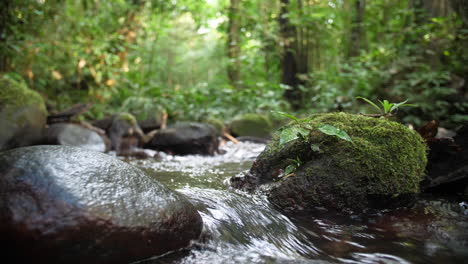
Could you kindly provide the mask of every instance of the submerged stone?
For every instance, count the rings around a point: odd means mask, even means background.
[[[195,208],[182,196],[170,190],[137,168],[108,155],[75,147],[57,146],[35,146],[16,149],[0,153],[0,219],[1,245],[3,252],[16,262],[27,263],[128,263],[182,248],[188,245],[190,241],[199,237],[202,227],[202,220]]]
[[[313,114],[309,120],[300,124],[292,123],[280,129],[254,163],[248,175],[242,179],[235,179],[231,181],[235,187],[248,187],[253,188],[269,183],[268,196],[269,200],[283,210],[296,212],[320,207],[347,212],[364,211],[370,208],[380,208],[405,204],[413,196],[419,192],[419,183],[423,179],[426,162],[426,146],[419,134],[398,123],[381,118],[373,118],[343,113]],[[318,129],[324,125],[329,125],[346,132],[353,141],[347,141],[339,137],[325,134]],[[285,129],[302,131],[303,136],[286,143],[279,137]]]
[[[42,97],[36,92],[28,88],[26,84],[23,80],[16,80],[5,74],[0,77],[0,150],[4,150],[34,144],[41,136],[41,132],[46,123],[47,115],[47,111]]]

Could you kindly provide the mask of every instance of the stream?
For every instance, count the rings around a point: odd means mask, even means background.
[[[465,263],[468,259],[468,203],[449,197],[422,197],[412,208],[389,211],[385,210],[371,215],[351,216],[336,215],[324,209],[313,215],[294,217],[284,215],[273,207],[263,195],[251,194],[229,188],[229,178],[244,172],[249,169],[256,157],[264,148],[263,144],[247,143],[234,144],[229,142],[221,147],[224,153],[211,157],[194,155],[190,156],[175,156],[159,153],[159,159],[133,160],[126,161],[141,168],[170,188],[184,194],[195,206],[203,218],[204,228],[200,241],[194,242],[191,248],[138,262],[146,264],[179,263],[356,263]]]

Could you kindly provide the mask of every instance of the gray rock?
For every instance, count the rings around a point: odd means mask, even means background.
[[[106,152],[106,146],[105,142],[101,136],[95,132],[91,130],[75,124],[65,123],[60,123],[51,125],[45,130],[44,135],[44,143],[47,144],[60,145],[82,147],[91,150],[102,152]]]
[[[182,196],[170,190],[140,170],[126,163],[105,154],[75,147],[57,146],[35,146],[16,149],[0,153],[0,221],[1,245],[3,252],[18,263],[126,263],[158,255],[187,246],[192,239],[199,238],[202,226],[201,217],[192,205]]]

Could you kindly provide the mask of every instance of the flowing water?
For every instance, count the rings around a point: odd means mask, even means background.
[[[195,206],[203,218],[204,228],[201,240],[193,243],[190,248],[141,262],[146,264],[173,263],[330,263],[468,263],[468,204],[457,199],[441,198],[422,198],[413,208],[390,211],[383,211],[372,215],[360,216],[342,216],[330,213],[324,210],[308,216],[292,217],[282,214],[269,203],[266,198],[258,194],[250,194],[229,188],[228,179],[249,169],[256,156],[263,150],[264,145],[251,143],[234,144],[229,142],[221,148],[226,152],[213,157],[193,156],[173,156],[160,153],[160,159],[134,160],[129,162],[145,170],[172,189],[184,194]]]

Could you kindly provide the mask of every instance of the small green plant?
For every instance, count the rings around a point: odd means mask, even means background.
[[[296,157],[296,159],[289,159],[292,163],[287,166],[284,170],[284,174],[286,178],[287,177],[294,173],[298,167],[300,167],[302,164],[302,162],[299,157]]]
[[[404,101],[399,103],[391,103],[387,100],[378,100],[381,105],[381,107],[380,107],[369,99],[362,97],[357,97],[355,98],[363,100],[371,105],[379,111],[380,113],[375,115],[369,114],[361,114],[363,115],[375,117],[379,117],[383,116],[386,117],[391,116],[400,108],[398,107],[409,106],[414,107],[417,105],[411,104],[407,104],[408,99]]]
[[[311,126],[307,123],[311,119],[300,119],[290,114],[282,112],[276,111],[272,111],[272,112],[289,118],[293,120],[299,126],[291,126],[281,130],[280,137],[280,147],[289,142],[300,138],[308,142],[308,136],[312,130],[316,129],[323,133],[327,135],[335,136],[343,140],[351,142],[353,141],[345,131],[330,125],[325,124],[315,128]],[[315,146],[312,146],[312,149],[319,149]]]

